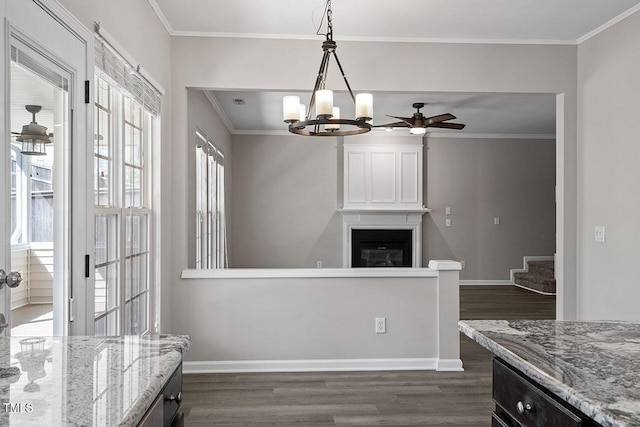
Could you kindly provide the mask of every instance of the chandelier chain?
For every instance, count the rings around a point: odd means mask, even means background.
[[[331,0],[327,0],[327,13],[326,11],[327,19],[327,29],[328,27],[327,35],[327,39],[329,40],[333,40],[333,34],[332,17]]]

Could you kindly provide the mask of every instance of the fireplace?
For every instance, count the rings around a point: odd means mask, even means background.
[[[413,253],[412,255],[413,234],[413,230],[409,229],[362,229],[352,228],[351,245],[352,249],[351,262],[351,267],[412,267]]]

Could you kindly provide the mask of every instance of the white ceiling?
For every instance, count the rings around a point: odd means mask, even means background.
[[[335,40],[398,40],[431,41],[476,41],[575,43],[609,22],[623,17],[639,9],[640,0],[400,0],[390,1],[374,0],[334,0],[332,4]],[[315,32],[324,11],[325,0],[149,0],[170,33],[174,35],[203,35],[233,37],[264,37],[316,39]]]
[[[57,89],[52,85],[32,72],[13,62],[11,64],[11,132],[21,132],[23,125],[29,124],[32,120],[32,115],[25,108],[26,105],[40,105],[42,108],[41,112],[36,115],[36,120],[39,124],[47,127],[49,132],[53,132],[54,120],[53,112],[54,108],[54,93]]]
[[[577,44],[640,9],[640,0],[398,0],[394,1],[370,0],[332,0],[335,40],[494,43]],[[148,0],[169,32],[176,36],[248,37],[322,40],[315,32],[324,13],[325,0]],[[500,135],[530,137],[548,137],[555,134],[555,100],[554,95],[490,94],[380,93],[374,93],[374,122],[379,125],[393,120],[383,115],[410,116],[414,111],[410,105],[415,102],[430,103],[423,111],[427,116],[449,112],[459,118],[452,122],[464,123],[468,126],[462,131],[437,129],[436,134],[477,135]],[[251,92],[213,91],[207,93],[232,133],[239,134],[286,132],[286,126],[282,119],[282,97],[292,92],[257,91]],[[350,111],[353,107],[344,95],[343,101],[336,101],[343,111]],[[237,106],[233,103],[234,98],[245,99],[246,105]],[[300,93],[301,97],[307,105],[309,94]]]

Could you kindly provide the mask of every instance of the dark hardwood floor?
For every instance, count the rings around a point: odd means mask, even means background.
[[[380,372],[265,373],[249,374],[201,374],[184,376],[184,399],[182,404],[186,426],[226,425],[231,426],[364,426],[375,425],[396,426],[405,425],[432,426],[489,427],[493,405],[491,399],[491,354],[461,334],[461,354],[465,372],[405,371]],[[555,319],[555,297],[539,295],[513,286],[462,286],[460,293],[461,319]]]

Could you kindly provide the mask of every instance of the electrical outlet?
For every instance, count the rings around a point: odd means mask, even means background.
[[[376,318],[375,321],[375,333],[378,334],[385,334],[386,332],[386,318],[382,317],[384,318]]]
[[[460,261],[461,267],[463,269],[465,269],[466,265],[466,261]]]
[[[317,263],[317,268],[322,268],[323,266],[323,262],[320,260],[318,260]]]

